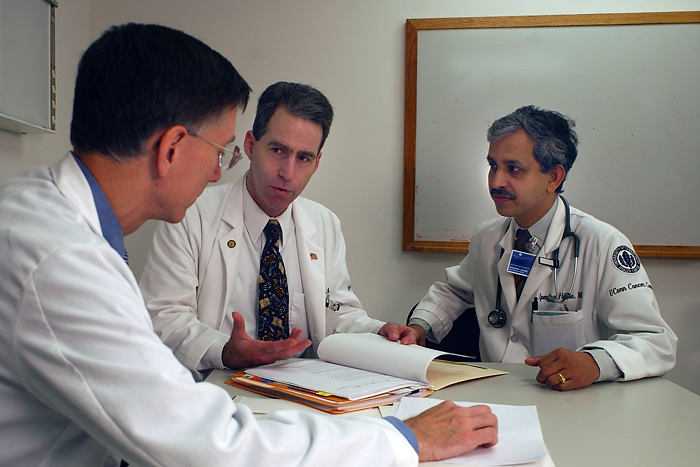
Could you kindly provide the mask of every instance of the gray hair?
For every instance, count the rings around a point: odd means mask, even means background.
[[[533,156],[539,164],[542,173],[547,173],[554,169],[559,164],[566,170],[564,179],[557,189],[557,193],[563,191],[563,184],[577,156],[578,137],[574,129],[575,123],[572,119],[557,112],[541,109],[531,105],[522,107],[512,113],[497,120],[489,127],[487,134],[488,143],[498,142],[519,130],[524,130],[528,137],[534,141]]]

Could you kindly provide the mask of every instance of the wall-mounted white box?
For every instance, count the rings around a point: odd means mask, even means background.
[[[55,49],[55,9],[58,5],[55,0],[0,0],[0,129],[18,133],[55,133],[56,104]]]

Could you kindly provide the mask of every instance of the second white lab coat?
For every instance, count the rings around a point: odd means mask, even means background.
[[[221,351],[231,335],[219,331],[225,319],[233,310],[244,314],[249,335],[256,337],[256,310],[234,310],[229,303],[236,292],[235,284],[238,274],[258,274],[257,270],[243,269],[238,260],[239,245],[246,234],[243,219],[243,193],[245,189],[245,175],[234,183],[208,187],[188,211],[183,221],[178,224],[161,223],[157,228],[140,283],[156,331],[184,365],[194,372],[199,364],[206,368],[222,368]],[[338,218],[329,210],[318,203],[299,197],[290,206],[295,224],[299,264],[310,337],[314,351],[325,337],[335,332],[377,332],[384,322],[368,317],[353,291],[345,259],[346,249]],[[327,310],[325,302],[328,289],[332,300],[341,305],[338,311]],[[204,353],[217,355],[215,361],[202,361]]]
[[[536,261],[527,279],[520,299],[517,303],[513,274],[507,271],[515,234],[515,224],[508,218],[497,218],[482,223],[474,232],[468,254],[460,265],[446,269],[447,281],[435,283],[416,308],[413,316],[424,320],[431,325],[433,336],[438,342],[451,330],[453,321],[468,307],[475,306],[480,330],[480,353],[483,361],[502,362],[522,362],[525,358],[538,356],[560,347],[576,350],[597,348],[606,350],[627,380],[665,374],[675,365],[677,337],[662,318],[648,277],[626,237],[614,227],[571,207],[571,229],[580,236],[580,257],[571,299],[565,302],[571,313],[554,316],[533,316],[532,305],[534,298],[540,311],[564,311],[563,305],[549,302],[544,298],[568,292],[574,276],[573,241],[569,238],[561,242],[565,226],[565,207],[559,198],[555,213],[538,257],[551,258],[554,250],[560,248],[559,259],[562,265],[557,274],[557,289],[554,285],[553,269]],[[506,325],[500,329],[490,326],[487,315],[495,308],[498,276],[503,287],[501,305],[507,316]],[[628,261],[627,265],[619,263],[623,256]]]

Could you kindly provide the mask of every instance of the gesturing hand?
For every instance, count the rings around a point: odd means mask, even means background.
[[[224,346],[222,354],[222,361],[227,368],[236,369],[272,363],[278,360],[289,358],[311,345],[311,341],[307,339],[302,340],[302,330],[294,328],[287,339],[276,341],[261,341],[253,339],[246,333],[244,318],[237,311],[232,314],[234,324],[230,339]]]

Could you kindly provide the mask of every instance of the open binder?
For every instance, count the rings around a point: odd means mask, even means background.
[[[318,349],[319,359],[301,359],[235,372],[228,384],[267,396],[289,400],[330,413],[344,413],[393,403],[404,397],[423,397],[446,386],[464,381],[504,374],[507,372],[485,368],[472,364],[450,361],[442,361],[438,357],[446,353],[414,345],[405,346],[374,334],[357,334],[348,333],[332,335],[323,340]]]

